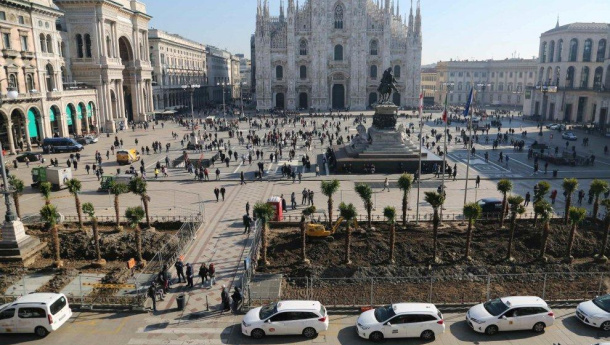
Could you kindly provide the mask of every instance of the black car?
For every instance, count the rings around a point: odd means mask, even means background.
[[[481,208],[483,213],[501,213],[502,211],[502,200],[501,200],[497,198],[485,198],[478,201],[477,202]]]
[[[25,162],[26,157],[28,158],[29,162],[37,162],[38,160],[38,155],[30,152],[26,152],[16,157],[16,160],[19,162]]]

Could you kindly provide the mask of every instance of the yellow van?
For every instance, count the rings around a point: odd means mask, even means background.
[[[118,150],[116,153],[116,158],[118,163],[123,165],[126,164],[130,164],[132,163],[140,160],[140,156],[139,152],[135,149],[130,149],[128,150]]]

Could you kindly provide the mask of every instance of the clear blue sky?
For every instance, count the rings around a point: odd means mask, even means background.
[[[610,22],[610,0],[421,0],[423,23],[423,53],[422,64],[428,64],[442,60],[457,59],[502,59],[513,56],[514,53],[523,58],[530,58],[538,53],[539,34],[554,27],[558,16],[561,24],[576,22]],[[255,28],[256,0],[140,0],[146,3],[148,13],[153,16],[152,27],[178,34],[199,42],[227,49],[233,53],[243,53],[250,56],[250,37]],[[270,0],[271,15],[278,15],[280,0]],[[410,4],[410,0],[399,0],[401,13],[407,13]]]

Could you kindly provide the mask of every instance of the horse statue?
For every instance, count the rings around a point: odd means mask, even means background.
[[[393,76],[391,67],[384,71],[378,89],[377,89],[381,96],[380,104],[381,103],[389,102],[391,97],[392,92],[398,93],[395,83],[397,82]]]

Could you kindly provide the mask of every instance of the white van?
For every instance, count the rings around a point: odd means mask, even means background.
[[[33,293],[28,295],[20,297],[12,303],[5,304],[0,306],[0,333],[34,333],[41,337],[45,337],[48,333],[58,329],[72,316],[72,312],[69,307],[67,298],[64,294],[52,293]]]

